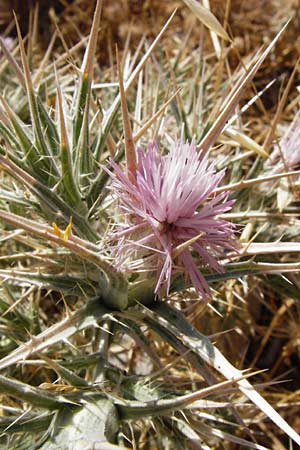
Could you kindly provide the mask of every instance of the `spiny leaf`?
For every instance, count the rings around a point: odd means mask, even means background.
[[[31,220],[22,218],[16,215],[0,209],[0,218],[6,223],[25,230],[29,233],[60,245],[71,250],[76,254],[87,260],[100,269],[98,275],[98,282],[101,283],[103,302],[113,309],[117,309],[121,310],[126,308],[128,303],[128,285],[127,280],[122,273],[118,272],[115,267],[106,262],[97,252],[90,249],[88,243],[81,239],[72,236],[67,240],[57,235],[52,228],[46,225],[36,223]]]
[[[45,159],[45,163],[48,168],[48,176],[51,180],[51,177],[58,176],[59,172],[55,162],[55,159],[50,157],[53,156],[50,151],[45,140],[44,135],[41,124],[38,105],[35,94],[30,73],[23,42],[18,22],[16,16],[15,17],[16,27],[18,36],[21,56],[24,73],[26,89],[30,111],[31,118],[32,124],[34,130],[35,144],[39,151],[40,157]]]
[[[51,368],[58,374],[60,378],[66,381],[70,386],[77,387],[87,387],[88,383],[81,377],[80,377],[70,370],[64,367],[58,363],[49,358],[45,355],[41,355],[41,358],[45,360],[50,368]]]
[[[84,204],[83,204],[77,183],[75,182],[72,157],[69,145],[69,141],[67,132],[66,127],[63,109],[62,96],[61,89],[57,78],[57,98],[59,118],[60,130],[60,148],[61,150],[60,155],[62,175],[62,183],[65,189],[65,193],[67,202],[79,212],[84,214],[87,212]]]
[[[84,113],[85,109],[89,109],[91,87],[94,64],[94,59],[96,48],[102,5],[102,0],[97,0],[96,7],[94,14],[93,21],[88,43],[81,68],[81,75],[80,86],[78,91],[77,106],[76,104],[73,133],[73,150],[77,148],[78,140],[81,133],[82,123]],[[79,155],[73,155],[77,158]],[[87,133],[88,129],[84,132]]]
[[[43,390],[26,384],[14,379],[5,377],[0,374],[0,392],[4,392],[15,397],[31,404],[42,408],[53,409],[59,409],[64,405],[70,402],[61,396],[56,396],[52,394],[44,392]]]
[[[12,125],[15,135],[16,136],[12,137],[12,130],[7,130],[9,133],[8,138],[14,142],[12,142],[23,154],[23,163],[21,159],[21,167],[24,167],[24,161],[30,169],[31,174],[33,172],[37,179],[41,181],[45,180],[49,177],[49,181],[51,186],[56,180],[49,176],[49,162],[48,164],[47,159],[43,158],[39,151],[32,141],[33,137],[29,135],[25,130],[25,126],[14,112],[10,107],[4,98],[0,95],[0,100]],[[7,131],[3,127],[4,132]]]
[[[226,378],[231,379],[242,375],[241,371],[235,368],[211,342],[208,338],[199,332],[187,321],[182,313],[168,305],[166,302],[158,302],[154,305],[153,312],[146,310],[145,314],[158,322],[165,327],[181,340],[188,348],[200,356],[203,360]],[[253,387],[246,379],[237,382],[239,388],[243,394],[247,397],[282,430],[295,442],[300,446],[300,437],[290,426],[274,409]]]
[[[34,194],[44,207],[48,207],[52,214],[54,219],[59,218],[64,220],[66,225],[70,222],[71,216],[73,222],[75,231],[80,235],[84,236],[92,242],[98,241],[98,235],[91,227],[86,218],[79,214],[72,208],[51,189],[46,185],[36,179],[28,173],[6,158],[0,155],[0,167],[9,173],[9,174],[23,184]]]
[[[86,280],[82,280],[68,275],[62,276],[64,275],[46,274],[46,273],[10,270],[0,270],[0,279],[2,279],[13,284],[21,286],[34,286],[45,289],[55,289],[68,295],[91,296],[95,296],[97,293],[97,286],[90,283]]]
[[[48,328],[38,335],[33,337],[13,351],[8,355],[0,360],[0,370],[11,365],[16,364],[34,354],[48,348],[50,346],[65,340],[74,334],[94,325],[100,320],[110,316],[111,312],[101,304],[101,299],[97,298],[91,299],[81,308],[58,323]]]
[[[169,399],[165,398],[161,399],[154,399],[151,401],[143,402],[128,400],[129,401],[116,400],[122,419],[131,419],[140,417],[160,415],[171,411],[187,409],[195,401],[217,392],[222,392],[222,390],[241,380],[253,375],[254,374],[244,374],[238,378],[224,381],[191,393]]]

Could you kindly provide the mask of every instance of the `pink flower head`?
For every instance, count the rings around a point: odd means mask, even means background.
[[[137,161],[136,180],[132,181],[119,165],[110,161],[115,173],[109,172],[113,180],[112,187],[127,218],[127,222],[122,232],[117,232],[115,237],[124,237],[118,251],[130,257],[138,249],[146,251],[146,257],[154,254],[158,272],[155,293],[165,282],[168,293],[170,286],[172,273],[180,271],[187,275],[198,292],[206,299],[210,293],[210,288],[195,262],[197,257],[201,266],[208,266],[219,272],[224,271],[216,259],[225,251],[236,248],[232,224],[217,216],[231,209],[233,201],[227,199],[228,194],[224,192],[217,195],[212,194],[224,176],[224,171],[216,173],[213,164],[209,163],[207,157],[198,153],[194,142],[185,144],[180,141],[173,145],[167,155],[161,155],[155,145],[150,144],[145,152],[141,149],[137,149]]]
[[[288,170],[295,170],[300,162],[300,122],[299,111],[295,116],[292,122],[283,135],[280,140],[279,145],[275,146],[274,150],[270,156],[270,162],[275,164],[274,168],[276,172],[287,169]]]
[[[0,39],[5,47],[6,47],[8,51],[11,51],[13,48],[14,44],[14,40],[10,37],[4,37],[0,36]],[[0,46],[0,58],[2,58],[3,54],[2,48]]]

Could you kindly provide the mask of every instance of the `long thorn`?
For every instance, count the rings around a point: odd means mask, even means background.
[[[132,182],[136,183],[136,171],[137,165],[135,148],[129,116],[127,106],[124,86],[120,63],[119,54],[116,46],[116,53],[117,67],[120,95],[122,114],[125,142],[125,155],[127,167],[128,177]]]

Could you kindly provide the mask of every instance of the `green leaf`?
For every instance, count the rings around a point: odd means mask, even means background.
[[[112,401],[101,398],[97,400],[87,402],[81,407],[69,407],[59,412],[53,426],[53,430],[51,438],[44,443],[40,450],[80,450],[96,448],[106,449],[121,448],[116,446],[109,446],[109,443],[115,443],[119,427],[119,421],[117,409],[114,405]]]

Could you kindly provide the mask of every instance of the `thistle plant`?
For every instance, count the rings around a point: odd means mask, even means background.
[[[282,253],[286,256],[300,249],[298,243],[249,242],[242,226],[251,213],[233,209],[245,205],[245,193],[254,185],[276,178],[289,177],[293,172],[235,181],[234,177],[244,157],[244,146],[258,162],[267,156],[266,150],[243,132],[235,129],[235,111],[244,90],[283,32],[279,33],[268,47],[258,53],[230,90],[220,85],[220,97],[212,109],[209,100],[203,112],[204,126],[191,118],[185,106],[193,96],[176,88],[165,96],[165,77],[155,81],[156,89],[149,89],[153,68],[150,58],[176,13],[172,14],[162,31],[140,56],[141,46],[132,57],[125,51],[122,64],[117,52],[118,79],[98,93],[93,77],[97,67],[95,58],[102,3],[98,0],[81,68],[77,70],[64,59],[62,65],[43,60],[39,69],[31,72],[17,20],[20,61],[7,48],[5,53],[20,85],[18,108],[4,91],[1,97],[0,130],[2,139],[0,149],[1,288],[0,383],[1,396],[0,441],[5,449],[42,449],[211,448],[219,440],[250,448],[265,449],[255,434],[256,421],[251,422],[254,408],[296,443],[300,444],[300,436],[247,379],[256,373],[238,370],[205,333],[194,325],[195,304],[207,309],[205,314],[210,317],[209,305],[220,314],[224,312],[220,294],[226,297],[228,282],[237,283],[241,277],[298,272],[300,263],[292,258],[287,261],[272,259],[272,255]],[[211,13],[193,1],[184,1],[197,17],[217,36],[227,40],[227,34]],[[239,154],[229,165],[226,143],[222,159],[215,156],[214,144],[229,141]],[[170,71],[182,81],[185,71],[175,59]],[[148,108],[150,91],[157,93],[150,115]],[[135,108],[127,108],[133,97]],[[24,107],[28,114],[24,120]]]

